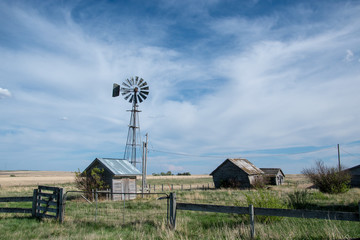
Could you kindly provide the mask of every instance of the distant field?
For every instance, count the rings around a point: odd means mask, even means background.
[[[0,171],[0,183],[1,187],[22,186],[34,185],[49,184],[58,184],[69,183],[74,182],[74,172],[50,171]]]
[[[56,185],[54,184],[74,183],[74,172],[58,171],[0,171],[0,183],[1,187],[21,186],[25,186],[47,184]],[[202,175],[180,176],[156,176],[149,175],[147,178],[149,184],[194,184],[192,183],[204,184],[208,182],[212,182],[212,177],[208,175]],[[287,174],[285,180],[285,185],[290,184],[295,184],[299,187],[304,188],[310,186],[309,182],[305,178],[302,174]]]

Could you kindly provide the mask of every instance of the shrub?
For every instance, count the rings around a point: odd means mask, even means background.
[[[256,209],[256,207],[263,208],[273,208],[284,209],[287,207],[286,206],[280,198],[274,195],[267,191],[260,190],[260,191],[255,192],[252,194],[245,194],[246,200],[248,205],[252,204]],[[283,217],[265,216],[254,216],[256,217],[256,221],[263,223],[269,223],[281,220],[282,218]]]
[[[312,199],[312,197],[308,191],[306,190],[295,190],[294,192],[290,193],[289,192],[287,196],[288,198],[288,203],[289,207],[296,209],[304,209],[308,207],[309,206]]]
[[[265,188],[268,183],[269,185],[269,178],[264,176],[258,176],[260,177],[255,177],[255,178],[252,184],[252,187],[256,189],[263,189]]]
[[[79,169],[79,171],[75,172],[75,184],[77,188],[85,192],[85,196],[90,199],[92,199],[92,196],[91,191],[94,189],[103,190],[108,188],[108,187],[103,180],[103,177],[104,169],[100,169],[96,167],[92,169],[90,173],[87,173],[85,170],[82,174]]]
[[[350,174],[344,171],[338,171],[338,169],[334,167],[326,167],[322,161],[317,161],[316,166],[312,168],[305,169],[301,172],[317,187],[318,187],[321,192],[326,193],[334,194],[343,193],[348,191],[350,187],[350,182],[351,178]]]

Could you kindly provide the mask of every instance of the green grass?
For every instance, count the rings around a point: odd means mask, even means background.
[[[125,210],[123,201],[114,202],[100,201],[96,213],[96,203],[89,204],[76,193],[69,193],[66,204],[65,219],[63,225],[53,220],[40,220],[34,219],[25,214],[8,214],[0,213],[0,239],[198,239],[250,239],[249,216],[245,215],[181,211],[177,211],[177,225],[176,230],[172,230],[168,227],[166,219],[166,200],[157,200],[160,195],[153,195],[144,199],[139,198],[135,200],[125,202]],[[318,220],[314,219],[282,218],[278,221],[264,223],[257,221],[255,227],[257,239],[346,239],[360,237],[360,222]],[[254,190],[237,190],[222,189],[212,190],[176,191],[177,202],[201,203],[206,204],[248,206],[248,199],[259,199],[259,192]],[[312,209],[351,211],[358,211],[358,202],[360,198],[360,189],[351,189],[348,193],[333,195],[323,194],[314,189],[310,189],[307,193],[311,196],[309,206]],[[283,186],[268,190],[264,190],[263,197],[286,203],[288,194],[296,190],[295,186]],[[0,193],[0,197],[11,196],[31,196],[33,190],[37,186],[4,188]],[[30,203],[0,203],[0,207],[22,207],[26,204],[30,207]],[[165,181],[174,183],[186,184],[193,180],[188,179],[182,180],[176,179],[176,181]],[[68,190],[75,189],[73,185],[65,184],[60,186]],[[162,184],[158,179],[154,179],[158,184]]]

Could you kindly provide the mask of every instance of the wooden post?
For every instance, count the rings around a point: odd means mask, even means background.
[[[209,182],[208,184],[208,189],[210,189]]]
[[[98,196],[97,189],[95,189],[95,200],[96,204],[95,217],[95,223],[96,221],[97,216],[98,204]]]
[[[183,190],[183,184],[181,184],[181,190]]]
[[[156,191],[156,185],[154,183],[154,194]]]
[[[162,186],[162,193],[164,191],[163,188],[163,183]]]
[[[61,188],[59,189],[58,198],[58,213],[59,223],[63,223],[64,211],[63,204],[64,206],[63,201],[63,188]]]
[[[171,190],[175,189],[173,188],[173,184],[171,184]]]
[[[38,189],[34,189],[33,191],[33,195],[32,210],[32,217],[37,217],[36,212],[37,201],[37,197]]]
[[[170,227],[173,229],[177,228],[176,227],[176,194],[175,192],[171,192],[169,198],[170,196],[169,212],[170,218],[169,216]]]
[[[190,185],[190,192],[191,190],[191,183]]]
[[[254,209],[253,205],[249,205],[249,208],[250,222],[251,239],[254,239],[255,235],[254,217]]]

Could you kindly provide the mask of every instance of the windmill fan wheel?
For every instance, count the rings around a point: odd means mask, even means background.
[[[134,77],[132,77],[123,82],[121,88],[121,93],[124,97],[124,99],[129,101],[131,103],[135,102],[136,103],[134,104],[143,102],[147,97],[149,93],[149,87],[144,79],[140,78],[138,76]]]

